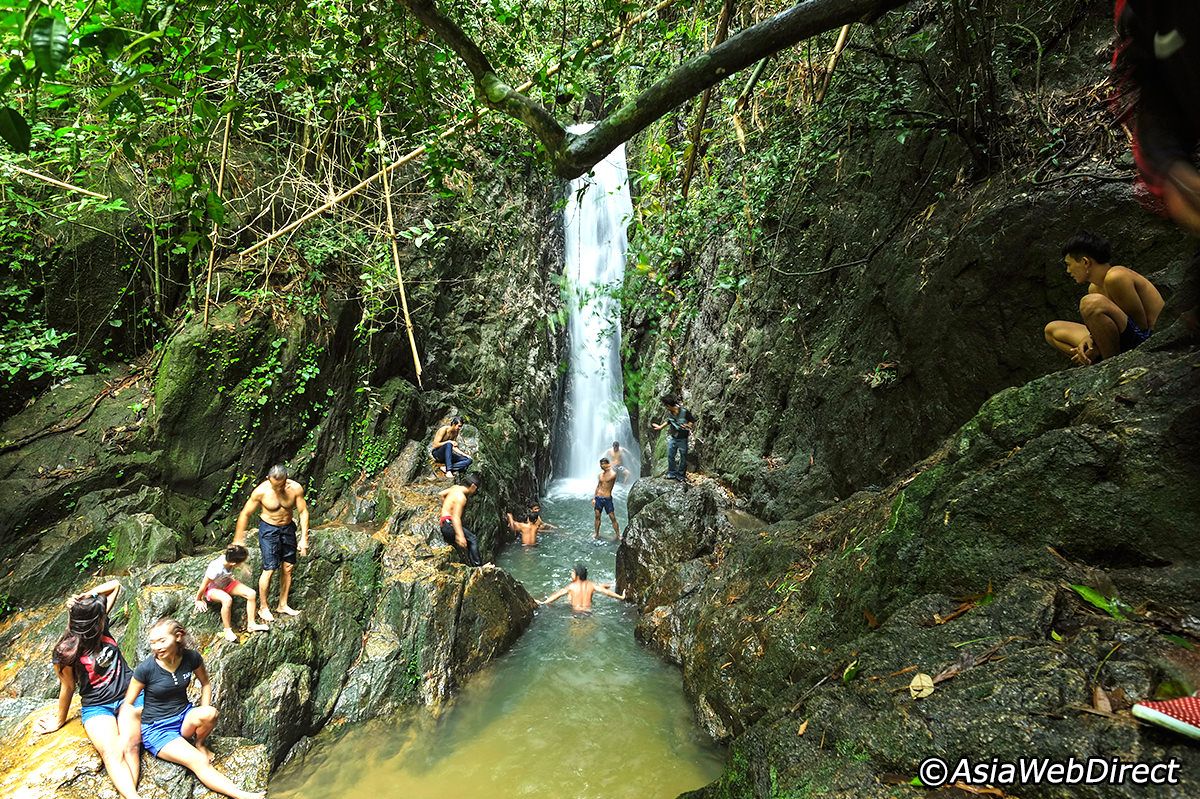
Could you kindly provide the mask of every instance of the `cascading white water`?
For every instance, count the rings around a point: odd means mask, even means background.
[[[613,294],[623,283],[627,239],[625,230],[632,212],[623,144],[595,167],[592,173],[571,181],[565,214],[565,260],[569,294],[570,316],[568,333],[569,363],[567,398],[570,437],[565,443],[565,474],[558,477],[577,480],[594,478],[598,471],[598,460],[614,441],[620,441],[624,466],[631,471],[633,480],[640,472],[639,450],[623,400],[623,381],[620,356],[621,335],[620,304]],[[583,132],[591,126],[573,126],[571,132]]]

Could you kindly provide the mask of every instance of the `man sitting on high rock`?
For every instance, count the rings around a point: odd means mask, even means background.
[[[1061,250],[1068,274],[1079,283],[1089,284],[1088,294],[1081,299],[1079,308],[1083,323],[1057,320],[1046,325],[1044,331],[1046,342],[1078,364],[1091,364],[1135,348],[1149,338],[1164,304],[1161,294],[1148,279],[1133,270],[1111,264],[1111,247],[1104,238],[1083,231],[1070,239]]]

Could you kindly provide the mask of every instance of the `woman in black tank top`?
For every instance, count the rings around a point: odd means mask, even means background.
[[[126,799],[140,799],[136,787],[140,764],[140,713],[135,707],[123,713],[118,710],[133,675],[108,627],[108,613],[115,605],[121,589],[118,581],[112,579],[91,591],[68,598],[68,628],[55,647],[52,662],[60,684],[58,708],[40,719],[34,726],[38,733],[47,734],[59,729],[66,723],[73,695],[78,687],[82,702],[82,721],[85,732],[101,756],[106,771],[120,795]]]

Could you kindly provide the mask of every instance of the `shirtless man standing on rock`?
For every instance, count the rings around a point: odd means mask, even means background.
[[[462,517],[468,498],[476,494],[481,483],[480,475],[468,472],[463,479],[463,484],[449,487],[440,492],[443,501],[440,514],[439,531],[444,541],[460,550],[464,555],[468,564],[472,566],[483,566],[478,550],[477,539],[473,533],[463,525]]]
[[[571,572],[571,582],[566,586],[537,604],[544,605],[549,605],[565,595],[569,595],[573,611],[582,612],[590,611],[593,593],[598,592],[605,596],[623,601],[627,598],[624,593],[617,594],[610,590],[608,584],[597,584],[587,579],[587,569],[584,565],[576,563]]]
[[[620,541],[620,533],[619,524],[615,514],[615,508],[612,496],[612,490],[618,475],[610,466],[609,458],[605,457],[599,460],[601,471],[592,504],[595,510],[594,518],[595,522],[594,539],[600,539],[601,512],[606,512],[612,523],[616,540]]]
[[[307,556],[309,513],[302,485],[289,478],[288,470],[282,465],[271,466],[267,479],[256,487],[239,515],[233,543],[244,545],[249,521],[253,514],[261,508],[258,530],[258,540],[262,556],[262,574],[259,580],[259,603],[258,615],[266,622],[274,621],[269,604],[269,589],[274,572],[283,565],[277,611],[285,615],[296,616],[300,613],[288,604],[293,569],[298,555]],[[299,515],[300,530],[298,543],[294,512]]]

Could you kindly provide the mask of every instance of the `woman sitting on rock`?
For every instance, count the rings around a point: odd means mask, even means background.
[[[212,686],[200,653],[185,646],[186,631],[176,620],[168,618],[159,621],[149,630],[149,644],[153,654],[137,666],[125,696],[126,706],[132,706],[144,691],[141,733],[143,745],[152,755],[189,768],[209,790],[237,799],[262,799],[266,794],[243,791],[211,765],[212,754],[203,743],[215,725],[218,711],[211,704]],[[194,675],[201,687],[200,703],[197,708],[188,701],[187,691]]]
[[[35,730],[42,734],[54,732],[66,723],[73,695],[77,686],[82,702],[81,719],[87,736],[99,753],[106,771],[120,795],[126,799],[140,799],[136,787],[140,764],[140,730],[138,716],[139,701],[122,710],[121,706],[132,677],[132,672],[109,630],[108,613],[115,605],[120,591],[119,581],[111,580],[90,591],[68,598],[68,629],[55,646],[52,662],[60,683],[58,710],[38,720]]]

